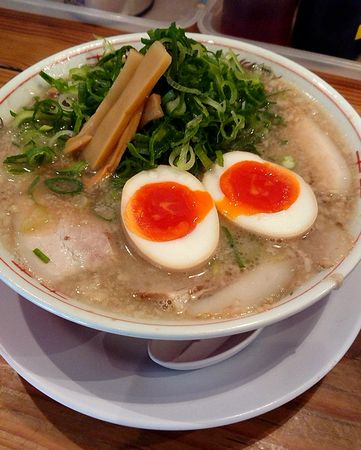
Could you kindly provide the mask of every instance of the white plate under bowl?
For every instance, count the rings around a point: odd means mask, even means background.
[[[157,324],[150,321],[145,323],[93,310],[72,300],[29,277],[13,260],[12,255],[0,248],[0,278],[15,290],[29,300],[45,309],[70,320],[96,329],[129,336],[160,339],[197,339],[229,335],[263,327],[284,319],[310,306],[327,294],[345,276],[351,271],[360,259],[361,251],[361,243],[359,237],[361,226],[361,199],[353,230],[356,242],[353,251],[335,267],[321,273],[295,291],[284,303],[265,312],[234,320],[219,320],[199,321],[188,324],[183,322]],[[210,48],[231,48],[243,59],[254,62],[264,63],[272,68],[275,73],[294,83],[303,91],[323,105],[340,129],[354,152],[355,165],[358,160],[361,149],[361,119],[352,107],[330,86],[311,72],[291,61],[267,50],[236,40],[215,36],[196,34],[189,34],[189,36],[204,43]],[[10,110],[15,111],[19,109],[45,86],[45,82],[37,75],[41,69],[53,76],[60,76],[68,73],[69,68],[88,62],[102,53],[104,42],[99,40],[77,46],[54,55],[36,64],[13,79],[0,90],[0,116],[6,121],[10,119]],[[107,38],[116,47],[129,43],[138,47],[143,34],[132,34]]]
[[[5,285],[0,282],[0,353],[17,372],[39,390],[66,406],[90,416],[112,423],[141,428],[168,430],[188,430],[220,426],[245,420],[272,410],[298,396],[320,380],[342,357],[355,339],[361,327],[361,314],[359,288],[361,269],[360,264],[346,281],[342,289],[335,290],[321,301],[304,311],[265,329],[251,345],[230,359],[213,366],[189,372],[172,371],[156,365],[147,355],[147,341],[100,332],[67,321],[53,315],[23,299]]]

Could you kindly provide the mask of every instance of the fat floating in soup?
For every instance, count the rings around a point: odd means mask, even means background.
[[[241,64],[233,53],[209,52],[202,45],[187,39],[182,30],[176,29],[178,46],[164,45],[172,60],[158,46],[146,60],[151,45],[170,30],[154,30],[141,53],[127,48],[107,51],[98,64],[74,69],[67,79],[55,80],[45,74],[41,74],[50,84],[34,103],[16,115],[14,122],[1,131],[1,157],[5,162],[0,173],[2,215],[1,228],[2,240],[25,270],[51,288],[93,309],[106,311],[111,315],[143,320],[191,320],[199,318],[229,318],[257,312],[271,307],[317,273],[338,263],[350,250],[352,242],[348,229],[356,202],[356,176],[349,149],[325,111],[293,86],[262,67]],[[132,104],[126,90],[128,85],[139,88],[147,100],[132,91]],[[154,75],[143,82],[143,70]],[[228,170],[236,164],[236,177]],[[98,154],[96,142],[104,141]],[[132,112],[122,120],[125,109]],[[93,88],[84,95],[91,82]],[[96,89],[105,91],[95,96]],[[119,114],[116,119],[109,111]]]

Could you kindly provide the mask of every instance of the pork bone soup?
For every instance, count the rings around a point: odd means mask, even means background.
[[[14,254],[19,265],[50,288],[94,309],[137,320],[181,321],[240,317],[270,308],[315,274],[338,263],[350,250],[352,243],[348,228],[354,214],[357,188],[355,168],[351,160],[350,151],[334,124],[318,104],[264,66],[242,61],[231,51],[209,51],[173,25],[170,29],[150,31],[139,52],[128,45],[116,50],[106,43],[103,55],[57,79],[44,72],[39,74],[49,85],[20,110],[11,112],[15,119],[1,130],[1,204],[2,210],[1,233],[4,244]]]

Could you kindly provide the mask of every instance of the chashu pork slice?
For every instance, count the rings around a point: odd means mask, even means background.
[[[14,239],[19,259],[23,265],[38,277],[46,281],[55,282],[84,270],[94,271],[99,267],[111,262],[114,254],[110,238],[111,232],[110,225],[95,216],[88,215],[78,210],[69,210],[69,206],[56,214],[50,208],[35,204],[29,201],[22,201],[17,206],[17,211],[14,217]],[[51,260],[45,264],[39,257],[34,254],[34,249],[39,249]]]

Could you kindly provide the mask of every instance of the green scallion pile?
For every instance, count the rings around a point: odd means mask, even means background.
[[[233,51],[209,50],[202,44],[187,37],[184,31],[173,24],[168,28],[148,31],[148,38],[142,39],[141,53],[145,53],[152,43],[157,40],[162,42],[172,57],[172,63],[165,74],[156,85],[154,91],[161,95],[164,117],[144,126],[131,142],[111,180],[115,186],[122,187],[129,177],[142,170],[153,168],[160,164],[169,164],[197,175],[206,170],[215,162],[223,163],[223,153],[235,149],[254,151],[272,125],[280,123],[282,119],[273,111],[273,102],[262,81],[262,68],[241,63]],[[60,156],[66,140],[78,132],[101,102],[124,64],[126,54],[131,47],[125,46],[116,50],[106,41],[103,55],[91,64],[71,69],[67,78],[54,78],[44,72],[39,74],[49,85],[48,98],[36,98],[31,106],[13,114],[16,142],[20,149],[19,154],[7,157],[4,162],[10,172],[18,174],[32,171],[41,165],[54,163]],[[86,166],[82,161],[74,175],[74,168],[65,169],[45,185],[61,194],[63,184],[67,189],[63,192],[73,194],[81,191],[80,178]],[[73,181],[68,181],[66,177],[72,177]]]

